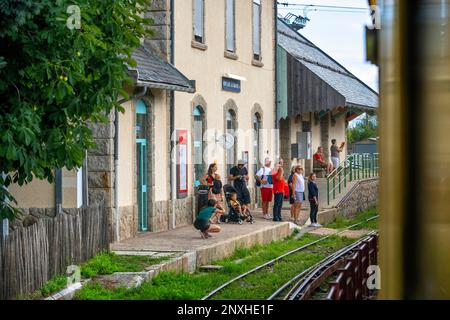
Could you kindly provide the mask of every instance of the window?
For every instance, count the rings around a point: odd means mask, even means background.
[[[205,169],[205,164],[203,154],[204,156],[204,145],[203,138],[205,131],[205,114],[203,110],[199,105],[193,111],[194,120],[193,131],[194,140],[193,138],[194,144],[194,175],[195,187],[198,187],[200,184],[200,178],[204,175]]]
[[[236,120],[236,115],[233,110],[228,110],[226,114],[226,133],[227,135],[226,140],[227,147],[226,152],[227,166],[227,176],[234,165],[235,165],[236,161],[237,145],[235,140]]]
[[[261,148],[261,130],[260,132],[261,126],[261,117],[259,113],[255,113],[253,116],[252,122],[253,130],[253,170],[255,176],[259,169],[263,164],[261,161],[261,156],[260,158],[261,151],[260,146]],[[255,192],[255,202],[258,202],[258,192]]]
[[[226,0],[226,51],[235,53],[234,52],[236,51],[235,44],[235,0]]]
[[[261,0],[253,0],[253,54],[253,59],[259,61],[261,60]]]
[[[194,40],[201,43],[204,43],[204,0],[194,0]]]

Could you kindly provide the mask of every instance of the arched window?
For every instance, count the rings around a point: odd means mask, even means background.
[[[205,144],[203,139],[205,132],[205,114],[203,109],[200,105],[194,108],[193,113],[194,118],[193,129],[194,156],[194,179],[195,187],[200,186],[200,178],[204,175],[206,168],[204,156]]]

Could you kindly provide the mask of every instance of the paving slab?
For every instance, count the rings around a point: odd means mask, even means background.
[[[369,233],[370,231],[371,230],[362,229],[360,230],[348,230],[339,234],[338,235],[338,236],[352,238],[352,239],[356,239],[361,237]],[[324,227],[320,227],[312,230],[307,231],[308,233],[321,236],[324,236],[336,233],[339,231],[336,229],[328,228]]]
[[[289,219],[289,213],[283,212],[282,217],[286,222],[275,222],[271,220],[263,219],[261,211],[254,211],[253,213],[255,224],[245,223],[242,225],[227,223],[220,223],[221,233],[213,234],[211,238],[203,239],[198,231],[192,225],[182,227],[168,231],[153,233],[143,233],[138,235],[134,238],[125,240],[111,245],[111,250],[117,252],[163,252],[167,253],[172,252],[183,252],[192,251],[197,249],[227,241],[234,238],[236,239],[257,232],[261,232],[273,229],[281,224],[286,223]]]
[[[338,231],[335,229],[323,227],[319,227],[321,228],[314,229],[308,232],[309,233],[315,235],[324,236],[336,233]]]
[[[366,235],[370,232],[370,230],[363,229],[359,230],[350,230],[346,231],[339,235],[345,237],[352,238],[356,239]]]

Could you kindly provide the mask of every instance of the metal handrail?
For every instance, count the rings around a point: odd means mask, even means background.
[[[327,182],[327,204],[330,205],[330,197],[336,198],[336,192],[340,193],[347,187],[347,182],[374,177],[379,175],[378,157],[378,153],[354,154],[347,155],[347,156],[331,173],[326,176]]]

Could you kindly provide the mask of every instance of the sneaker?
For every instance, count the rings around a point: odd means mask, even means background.
[[[315,226],[318,227],[322,227],[322,225],[318,223],[315,223]]]
[[[209,238],[213,236],[207,232],[205,232],[206,239],[207,238]]]
[[[270,220],[271,219],[270,215],[266,214],[268,215],[264,215],[263,218],[267,220]]]

